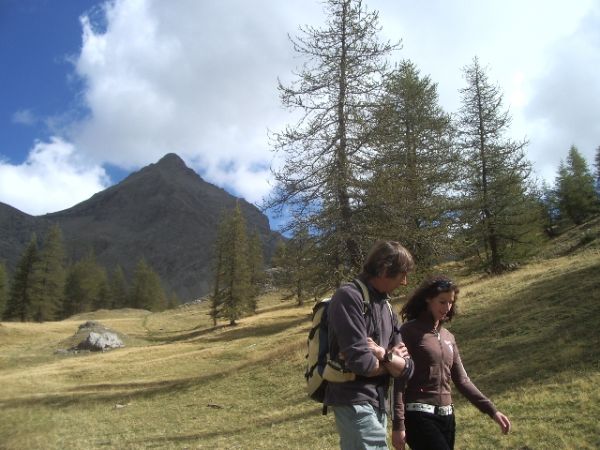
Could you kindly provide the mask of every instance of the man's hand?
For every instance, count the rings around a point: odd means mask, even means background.
[[[385,369],[391,376],[396,377],[401,376],[404,370],[406,363],[404,357],[410,357],[403,342],[390,349],[394,356],[391,361],[381,364],[384,361],[387,350],[376,343],[370,338],[366,338],[369,348],[380,363],[379,366]]]
[[[377,359],[381,361],[385,358],[386,349],[380,346],[374,341],[369,337],[367,339],[367,343],[369,348]]]

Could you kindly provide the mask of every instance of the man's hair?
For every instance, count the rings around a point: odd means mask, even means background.
[[[363,266],[363,274],[369,277],[382,277],[391,278],[395,277],[400,273],[407,273],[414,269],[415,264],[412,256],[408,250],[399,243],[395,241],[382,241],[377,242],[371,249]]]

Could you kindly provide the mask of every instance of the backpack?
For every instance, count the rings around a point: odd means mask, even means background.
[[[307,368],[305,374],[308,396],[315,401],[322,403],[324,399],[327,382],[348,382],[356,379],[356,374],[346,369],[338,362],[329,358],[328,317],[328,309],[331,298],[324,298],[313,307],[312,323],[307,342],[308,352],[306,356],[307,362]],[[370,299],[367,286],[356,278],[353,283],[359,290],[362,296],[365,316],[370,309]],[[386,301],[392,317],[391,305]]]

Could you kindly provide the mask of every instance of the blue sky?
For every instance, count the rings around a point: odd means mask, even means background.
[[[317,25],[323,20],[321,4],[318,0],[229,0],[213,1],[179,0],[0,0],[0,200],[34,216],[71,207],[169,152],[176,152],[203,178],[255,203],[273,187],[269,167],[275,164],[267,130],[276,131],[293,120],[281,106],[276,92],[277,78],[289,80],[298,64],[287,38],[305,24]],[[449,112],[457,112],[460,100],[458,90],[464,86],[461,70],[476,55],[489,69],[490,79],[499,85],[513,117],[512,136],[530,140],[527,152],[538,177],[552,181],[560,162],[574,143],[591,164],[595,150],[600,144],[600,76],[600,3],[596,0],[565,1],[515,0],[476,2],[467,0],[415,2],[411,0],[370,0],[367,7],[380,11],[381,39],[403,40],[403,49],[393,56],[394,60],[412,59],[420,70],[437,82],[441,105]]]

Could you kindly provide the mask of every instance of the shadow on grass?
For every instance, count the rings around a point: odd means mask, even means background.
[[[315,304],[311,301],[305,301],[303,305],[298,305],[295,300],[284,300],[278,305],[274,305],[258,309],[257,314],[261,314],[269,312],[274,312],[288,310],[299,310],[305,307],[310,304]]]
[[[451,330],[455,334],[465,367],[482,391],[492,396],[533,381],[537,384],[563,372],[576,370],[582,372],[598,371],[600,356],[600,334],[597,323],[600,312],[600,262],[590,267],[570,271],[566,269],[560,276],[546,277],[541,276],[539,280],[528,283],[511,298],[496,299],[494,305],[488,305],[480,312],[464,317],[458,317]]]
[[[266,418],[257,422],[248,421],[246,425],[237,427],[229,426],[226,428],[184,435],[158,436],[154,438],[148,438],[128,441],[128,444],[134,445],[153,446],[159,446],[166,443],[183,443],[191,441],[199,441],[224,436],[239,436],[250,432],[254,433],[259,429],[269,429],[274,425],[283,424],[289,422],[295,422],[315,416],[320,413],[313,411],[306,411],[296,414],[274,419]],[[285,445],[283,441],[280,444]]]
[[[272,355],[266,354],[261,357],[248,360],[236,365],[231,364],[221,365],[222,370],[216,372],[198,376],[166,380],[131,382],[100,383],[96,384],[78,385],[59,393],[52,393],[0,400],[0,408],[14,408],[44,406],[53,407],[65,407],[75,405],[85,405],[91,402],[106,403],[127,403],[137,399],[147,399],[162,395],[193,389],[236,373],[245,372],[252,373],[252,368],[265,366],[273,361]],[[263,336],[283,331],[288,327],[307,320],[302,318],[294,320],[288,320],[276,323],[261,332]],[[283,354],[289,354],[298,343],[295,341],[289,344],[279,347]],[[247,332],[251,337],[253,328],[249,329],[230,330],[239,334],[235,338],[242,338]]]
[[[64,392],[55,394],[51,393],[26,397],[20,397],[0,400],[0,408],[14,408],[42,406],[57,407],[63,407],[93,402],[129,402],[136,399],[147,399],[155,396],[185,391],[210,382],[223,379],[232,373],[237,373],[249,370],[256,365],[261,366],[273,361],[271,355],[266,355],[262,358],[253,359],[237,365],[225,365],[221,371],[199,376],[157,381],[122,383],[106,383],[75,386]]]
[[[301,317],[293,317],[286,319],[277,319],[277,321],[269,324],[262,322],[256,323],[255,325],[247,326],[232,327],[229,329],[208,338],[206,340],[210,342],[220,341],[229,342],[236,340],[253,337],[259,338],[278,334],[295,327],[304,323],[309,323],[309,316],[303,316]]]
[[[170,336],[166,335],[159,335],[156,331],[150,336],[145,338],[148,342],[172,343],[191,340],[207,335],[224,328],[228,327],[228,325],[222,324],[214,327],[198,329],[194,329],[188,332],[182,332],[179,334],[175,334]]]
[[[155,332],[145,338],[147,341],[157,343],[171,343],[189,341],[205,336],[215,333],[216,334],[207,340],[211,342],[220,341],[228,341],[252,337],[263,337],[279,333],[290,327],[293,327],[304,322],[308,323],[310,318],[307,314],[300,317],[295,316],[288,319],[277,319],[277,322],[265,326],[263,322],[259,322],[255,325],[248,326],[240,324],[236,325],[222,324],[213,327],[189,330],[185,332],[172,332],[172,335],[162,334]],[[293,309],[298,308],[290,304],[271,307],[259,311],[258,315],[268,312]],[[224,330],[221,334],[214,332]]]

